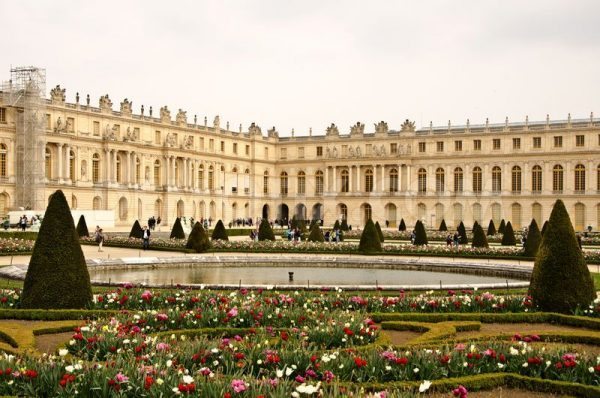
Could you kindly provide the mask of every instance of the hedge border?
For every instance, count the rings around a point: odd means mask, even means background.
[[[0,319],[7,320],[34,320],[47,321],[70,320],[95,319],[116,314],[120,311],[114,310],[53,310],[31,309],[0,309]]]

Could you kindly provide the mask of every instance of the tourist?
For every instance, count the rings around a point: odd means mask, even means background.
[[[330,231],[326,231],[324,235],[324,238],[325,242],[329,242],[330,240]]]
[[[337,229],[335,231],[335,242],[338,243],[340,242],[340,231],[341,230]]]
[[[449,234],[448,233],[446,240],[447,247],[448,246],[452,246],[453,242],[452,236]]]
[[[455,232],[453,239],[454,245],[457,249],[459,245],[459,236],[458,232]]]
[[[156,225],[160,226],[161,222],[161,217],[159,216],[156,221]]]
[[[96,241],[99,245],[99,247],[98,251],[100,252],[104,251],[102,250],[104,239],[103,229],[97,227],[96,237]]]
[[[414,246],[416,238],[416,233],[414,229],[411,233],[410,238],[411,244],[413,244]]]
[[[20,220],[20,226],[23,232],[24,231],[25,231],[27,226],[28,220],[26,215],[23,215]]]
[[[251,241],[254,241],[254,232],[252,229],[250,232],[250,237]]]
[[[144,226],[142,235],[143,243],[143,250],[145,250],[149,249],[149,241],[151,233],[148,227],[146,226]]]

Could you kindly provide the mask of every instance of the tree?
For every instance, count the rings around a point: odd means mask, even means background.
[[[414,244],[417,245],[427,245],[428,241],[426,231],[423,224],[420,220],[418,220],[415,225],[415,240]]]
[[[172,228],[170,235],[170,239],[185,239],[185,234],[182,227],[180,218],[178,216],[175,221]]]
[[[131,238],[142,238],[143,232],[143,231],[138,220],[136,220],[132,226],[129,236]]]
[[[468,244],[468,239],[465,227],[463,222],[461,221],[457,229],[457,230],[459,234],[459,243],[462,244]]]
[[[381,243],[379,239],[379,235],[376,227],[372,220],[369,218],[366,223],[363,231],[361,235],[359,246],[359,251],[364,253],[368,253],[377,252],[381,251]]]
[[[346,232],[347,231],[349,230],[349,227],[346,219],[344,218],[343,218],[340,226],[341,230]]]
[[[322,231],[318,223],[313,223],[310,232],[308,239],[309,242],[324,242],[324,236]]]
[[[375,224],[375,227],[377,231],[380,243],[383,243],[384,241],[384,237],[379,223],[378,220]]]
[[[261,241],[267,241],[265,240],[275,241],[275,237],[272,229],[267,219],[263,218],[259,227],[258,236],[258,240]]]
[[[59,190],[52,194],[35,243],[24,283],[21,301],[21,308],[66,309],[79,309],[84,308],[92,301],[92,294],[89,274],[84,256],[80,244],[68,203],[62,191]]]
[[[201,253],[206,251],[211,248],[211,243],[208,237],[208,233],[206,231],[199,222],[196,222],[194,226],[189,235],[188,240],[186,244],[186,248],[194,250],[197,253]]]
[[[542,237],[543,236],[548,226],[548,220],[546,220],[543,225],[541,232]]]
[[[528,229],[525,241],[523,247],[524,255],[528,257],[535,257],[538,251],[542,236],[535,219],[532,219]]]
[[[496,231],[500,234],[503,234],[506,226],[505,221],[506,220],[502,219],[498,228],[498,231]]]
[[[533,299],[533,304],[543,311],[571,313],[578,308],[586,308],[596,298],[596,294],[593,282],[582,252],[579,248],[575,233],[567,211],[562,201],[557,200],[551,213],[548,226],[544,234],[539,248],[529,286],[529,294]]]
[[[223,222],[219,219],[215,226],[215,227],[212,233],[211,238],[213,240],[220,240],[229,241],[228,236]]]
[[[475,223],[473,227],[473,232],[472,247],[477,247],[488,248],[489,246],[486,235],[485,234],[482,227],[476,222]]]
[[[89,232],[85,218],[83,214],[79,217],[78,223],[76,229],[79,237],[89,237]]]
[[[442,219],[442,220],[439,227],[439,231],[446,231],[448,230],[444,219]]]
[[[402,217],[399,227],[399,231],[406,231],[406,226],[403,218]]]
[[[509,221],[505,226],[503,235],[501,243],[502,246],[512,246],[516,245],[516,240],[512,226],[511,222]]]
[[[493,219],[491,219],[489,224],[488,227],[487,232],[487,236],[491,236],[496,234],[497,233]]]

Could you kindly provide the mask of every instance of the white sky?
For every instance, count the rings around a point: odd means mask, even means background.
[[[298,135],[306,135],[310,126],[319,135],[334,121],[344,134],[357,120],[366,123],[366,132],[372,132],[375,121],[386,120],[391,129],[397,129],[405,118],[416,121],[418,127],[433,125],[464,124],[468,117],[472,123],[503,122],[506,115],[512,121],[543,120],[548,112],[553,119],[565,119],[569,111],[575,117],[587,118],[592,110],[600,118],[600,1],[567,0],[381,1],[225,1],[32,1],[0,0],[2,43],[0,51],[0,80],[8,80],[11,66],[34,65],[47,68],[47,90],[58,84],[67,89],[67,100],[73,103],[77,90],[83,99],[88,92],[95,107],[101,94],[109,94],[117,111],[122,98],[133,100],[135,113],[139,113],[140,105],[153,106],[155,117],[160,107],[167,104],[173,117],[179,107],[187,111],[189,123],[197,113],[199,122],[208,115],[209,125],[218,113],[223,127],[228,120],[233,130],[257,121],[265,133],[273,124],[282,135],[288,135],[293,127]]]

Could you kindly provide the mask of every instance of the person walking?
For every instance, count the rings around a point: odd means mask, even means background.
[[[144,226],[142,235],[143,243],[143,250],[145,250],[149,249],[149,241],[151,233],[148,227],[146,226]]]
[[[99,228],[98,227],[96,234],[96,241],[99,245],[99,247],[98,251],[100,252],[104,251],[102,250],[104,239],[103,229]]]

